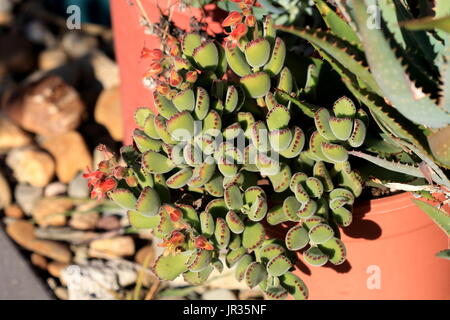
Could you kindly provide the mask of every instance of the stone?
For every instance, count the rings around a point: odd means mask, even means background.
[[[3,208],[8,206],[11,204],[12,198],[11,191],[8,182],[4,176],[2,174],[0,170],[0,209],[4,209]]]
[[[39,61],[38,61],[40,69],[45,71],[55,69],[63,65],[68,61],[66,53],[62,50],[58,48],[53,48],[55,49],[49,49],[42,51],[39,57]]]
[[[79,95],[76,90],[65,82],[61,77],[55,76],[47,76],[33,82],[28,83],[14,91],[4,103],[4,111],[10,118],[24,129],[43,136],[58,135],[75,129],[79,126],[85,111],[85,107]]]
[[[68,183],[81,171],[85,171],[88,166],[91,166],[92,161],[92,157],[82,136],[77,131],[71,131],[63,134],[45,137],[40,143],[42,147],[52,154],[56,161],[56,173],[59,180],[64,183]]]
[[[93,70],[94,74],[96,80],[99,81],[104,89],[108,89],[113,87],[117,87],[120,83],[119,69],[116,63],[107,56],[101,51],[95,50],[90,54],[89,59],[90,66]]]
[[[34,235],[35,227],[30,223],[23,220],[20,220],[9,223],[6,229],[7,234],[16,242],[21,246],[28,250],[60,262],[69,263],[71,260],[71,251],[64,245],[54,241],[37,239]]]
[[[30,144],[32,140],[30,136],[26,133],[19,127],[6,117],[1,115],[0,116],[0,151],[4,150],[8,150],[13,148],[22,147]]]
[[[72,58],[79,58],[91,52],[98,46],[98,42],[96,38],[75,30],[71,31],[65,33],[61,42],[63,50]]]
[[[16,219],[22,219],[24,216],[24,214],[21,208],[17,205],[13,204],[14,205],[10,205],[4,209],[5,215],[8,217]]]
[[[45,187],[44,194],[45,197],[52,197],[64,195],[67,193],[67,185],[63,183],[59,182],[54,182],[52,183],[51,183]]]
[[[45,152],[32,147],[25,147],[11,150],[8,154],[6,160],[7,165],[13,170],[15,178],[22,183],[28,183],[37,187],[44,187],[53,179],[55,171],[55,164],[51,156]]]
[[[69,266],[69,264],[55,261],[54,261],[47,263],[47,270],[49,273],[51,275],[56,278],[60,278],[61,276],[62,270]]]
[[[31,261],[33,265],[43,270],[45,270],[47,269],[47,265],[48,263],[46,258],[41,255],[36,253],[32,253],[31,257]]]
[[[77,230],[71,228],[53,227],[47,227],[43,228],[37,228],[35,231],[35,236],[40,239],[44,239],[62,241],[67,242],[71,244],[75,244],[86,243],[100,237],[100,234],[93,232],[88,232]]]
[[[90,212],[74,212],[71,216],[71,220],[70,218],[69,224],[72,228],[80,230],[90,230],[95,229],[96,226],[100,216],[98,212],[92,211]]]
[[[69,197],[74,198],[81,198],[81,199],[90,197],[89,196],[89,189],[88,187],[86,178],[83,177],[83,173],[79,173],[69,184],[68,189],[68,193]]]
[[[69,211],[73,208],[73,203],[71,199],[65,198],[41,198],[36,204],[32,211],[32,215],[38,225],[42,227],[55,226],[64,226],[66,223],[66,217]]]
[[[124,132],[123,125],[122,107],[120,99],[120,92],[119,87],[111,87],[113,88],[106,89],[101,93],[97,101],[94,114],[96,122],[103,125],[108,131],[113,139],[117,141],[122,141]]]
[[[31,215],[31,212],[34,206],[37,202],[43,195],[43,187],[37,187],[24,184],[18,184],[14,191],[14,196],[18,205],[20,206],[26,215]]]
[[[95,240],[90,243],[89,252],[91,257],[107,256],[112,257],[121,257],[132,256],[135,252],[135,245],[132,237],[128,236],[118,236],[113,238],[99,239]]]
[[[202,296],[202,300],[236,300],[236,296],[230,290],[224,289],[216,289],[205,292]]]
[[[137,264],[143,265],[147,262],[147,267],[152,265],[155,258],[155,254],[154,249],[151,245],[147,245],[138,250],[135,256],[135,260]]]
[[[121,225],[120,223],[120,219],[115,216],[111,215],[106,215],[108,216],[102,216],[97,223],[97,228],[110,231],[120,229]]]
[[[69,299],[68,290],[66,288],[62,287],[57,287],[56,289],[55,287],[54,293],[57,298],[61,300],[67,300]]]
[[[6,25],[10,24],[13,18],[12,9],[13,11],[13,5],[11,0],[0,0],[0,25]]]

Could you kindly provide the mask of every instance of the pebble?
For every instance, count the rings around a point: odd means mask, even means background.
[[[75,177],[69,184],[68,189],[68,193],[69,197],[74,198],[88,198],[89,196],[89,189],[87,184],[87,180],[83,177],[83,173],[78,173]]]
[[[53,197],[63,195],[67,193],[67,185],[63,183],[59,182],[53,182],[46,186],[44,193],[44,196],[47,197]]]
[[[13,204],[14,205],[10,205],[4,209],[5,215],[8,217],[16,219],[22,219],[24,216],[24,214],[21,208],[17,205]]]
[[[0,116],[0,150],[8,150],[13,148],[22,147],[30,144],[32,140],[29,134],[25,133],[22,129],[6,117],[1,115]]]
[[[121,227],[120,220],[120,219],[115,216],[111,215],[106,215],[108,216],[102,216],[97,223],[97,228],[110,231],[119,229]]]
[[[147,245],[138,250],[135,256],[135,262],[143,266],[146,261],[147,257],[149,259],[147,265],[147,267],[152,265],[154,260],[155,256],[154,248],[150,245]]]
[[[100,217],[99,213],[94,211],[90,211],[92,212],[74,212],[71,216],[71,220],[70,218],[69,224],[72,228],[80,230],[90,230],[95,229],[95,228]]]
[[[118,236],[113,238],[99,239],[95,240],[90,243],[89,251],[90,257],[103,257],[107,256],[112,257],[121,257],[132,256],[135,252],[135,245],[132,237],[128,236]]]
[[[66,218],[68,211],[73,208],[73,204],[72,200],[65,198],[41,198],[36,204],[32,211],[32,215],[38,225],[42,227],[55,226],[64,226],[66,223]]]
[[[39,254],[35,253],[32,253],[31,257],[31,261],[33,265],[43,270],[46,270],[47,268],[47,263],[48,265],[47,259],[43,256]]]
[[[202,295],[202,299],[205,300],[236,300],[236,295],[229,290],[225,289],[215,289],[206,292]]]
[[[10,205],[12,200],[11,191],[9,185],[7,181],[2,174],[0,170],[0,209],[2,209]]]
[[[43,188],[39,187],[36,187],[24,184],[18,184],[15,189],[14,196],[18,204],[22,209],[26,215],[31,215],[32,210],[35,205],[39,199],[43,196]]]
[[[119,87],[111,87],[113,88],[106,89],[101,93],[96,103],[94,116],[97,123],[102,124],[108,131],[113,139],[117,141],[122,141],[124,132],[123,124],[122,109],[120,98],[120,92]]]

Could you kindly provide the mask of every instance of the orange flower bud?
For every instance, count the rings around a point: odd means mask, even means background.
[[[156,88],[157,92],[164,96],[165,96],[169,93],[170,89],[170,88],[167,84],[163,83],[159,83],[161,84],[158,84]]]
[[[190,71],[186,73],[186,81],[191,82],[189,83],[194,83],[196,82],[198,77],[198,73],[195,71]]]
[[[161,50],[157,49],[149,49],[144,47],[141,52],[141,58],[149,58],[152,60],[161,60],[163,56],[163,52]]]
[[[207,241],[207,239],[203,236],[197,236],[199,237],[195,238],[195,244],[194,242],[195,247],[199,249],[212,250],[214,249],[213,245]]]
[[[153,77],[156,75],[160,74],[163,70],[162,65],[158,62],[153,62],[150,66],[146,73],[146,76],[149,77]]]
[[[250,15],[246,17],[245,22],[248,27],[254,27],[256,23],[256,20],[254,15]]]
[[[222,23],[222,27],[228,27],[233,26],[242,21],[242,16],[239,12],[235,11],[233,11],[226,17]]]
[[[183,80],[181,76],[174,70],[172,69],[169,76],[169,84],[174,87],[178,87],[181,83]]]

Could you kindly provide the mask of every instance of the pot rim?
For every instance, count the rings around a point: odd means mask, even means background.
[[[398,211],[410,207],[415,207],[414,201],[410,201],[416,197],[411,192],[401,192],[401,193],[380,198],[367,200],[357,201],[354,206],[354,210],[353,215],[360,216],[369,216],[383,214]]]

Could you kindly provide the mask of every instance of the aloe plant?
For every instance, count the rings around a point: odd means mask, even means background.
[[[237,279],[244,282],[251,288],[259,286],[268,299],[285,299],[290,295],[297,299],[308,298],[308,290],[302,280],[294,274],[295,252],[300,252],[305,262],[316,268],[328,263],[339,265],[346,260],[346,247],[339,237],[337,226],[346,227],[352,223],[352,208],[356,198],[361,195],[367,177],[350,163],[352,155],[364,157],[369,150],[401,162],[405,157],[404,149],[411,147],[418,153],[427,155],[432,178],[445,181],[446,177],[423,147],[407,137],[413,136],[392,117],[392,111],[373,97],[380,90],[375,79],[356,79],[372,75],[355,59],[351,66],[358,76],[342,71],[359,90],[368,90],[372,84],[374,93],[354,95],[369,107],[370,114],[347,97],[341,97],[331,106],[317,107],[300,99],[301,95],[313,92],[316,82],[314,66],[310,66],[305,87],[299,89],[292,71],[285,61],[289,53],[286,43],[278,34],[272,17],[255,18],[252,1],[234,1],[242,10],[230,13],[223,23],[228,35],[223,44],[195,33],[184,33],[179,39],[171,35],[162,39],[162,50],[156,50],[149,55],[153,60],[146,80],[153,84],[154,109],[140,108],[135,113],[136,127],[133,135],[134,145],[122,147],[120,156],[107,155],[96,171],[88,175],[95,196],[106,194],[109,198],[128,211],[129,222],[136,229],[152,229],[155,236],[161,238],[165,253],[154,262],[153,271],[162,280],[172,280],[180,276],[193,285],[207,281],[213,271],[222,272],[224,265],[234,270]],[[390,144],[369,140],[369,129],[377,124],[384,123],[383,133]],[[302,31],[301,36],[317,39],[325,47],[332,50],[328,36]],[[424,172],[413,167],[402,171],[407,176],[425,178]],[[336,15],[332,15],[333,24],[346,32],[352,32]],[[340,66],[344,61],[338,61],[314,43],[330,62]],[[278,228],[285,233],[280,237],[271,237],[270,228]],[[344,60],[352,55],[343,49],[336,56]],[[391,146],[401,138],[401,151]],[[392,132],[397,129],[403,136],[395,136]],[[285,231],[276,225],[289,226]],[[405,165],[398,163],[389,168]],[[376,121],[368,121],[371,115]]]

